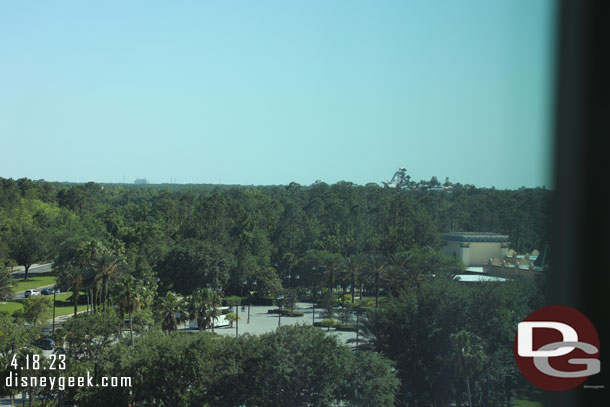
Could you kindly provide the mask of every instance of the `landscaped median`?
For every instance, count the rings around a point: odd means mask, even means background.
[[[323,319],[322,321],[314,322],[313,325],[317,327],[333,328],[337,331],[350,332],[355,332],[357,329],[355,325],[345,324],[331,318],[329,319]]]
[[[268,309],[267,313],[272,314],[276,314],[281,313],[282,316],[293,317],[300,317],[304,316],[304,313],[300,311],[293,310],[287,309],[282,309],[280,310],[276,308],[272,309]]]

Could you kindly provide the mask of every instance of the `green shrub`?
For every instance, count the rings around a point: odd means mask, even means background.
[[[337,322],[335,325],[335,329],[338,331],[356,332],[356,326],[348,324],[344,324],[340,322]]]
[[[334,327],[337,325],[337,321],[336,321],[332,318],[328,319],[324,319],[322,322],[322,326],[325,327],[329,328],[330,327]]]
[[[222,300],[222,305],[224,306],[228,306],[241,305],[243,300],[245,300],[241,297],[237,296],[227,296],[229,297],[224,297]]]
[[[273,297],[263,296],[252,296],[250,300],[250,304],[253,305],[266,306],[270,306],[274,305],[274,299]],[[246,300],[245,304],[247,304],[247,298]]]
[[[225,319],[231,323],[231,324],[237,320],[241,320],[242,318],[234,313],[228,313],[225,315]]]
[[[375,305],[375,298],[366,297],[365,298],[359,299],[355,301],[354,305],[355,305],[361,308],[373,308]]]
[[[305,316],[303,312],[287,309],[282,308],[281,310],[277,308],[273,308],[266,311],[270,314],[277,314],[281,312],[282,317],[283,316],[292,317],[300,317]]]

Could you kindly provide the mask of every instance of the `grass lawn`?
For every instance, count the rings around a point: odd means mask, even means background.
[[[5,312],[9,314],[11,314],[15,311],[19,309],[23,309],[23,306],[21,302],[17,301],[11,301],[4,303],[0,303],[0,312]]]
[[[550,401],[548,398],[549,394],[538,388],[528,383],[524,382],[517,386],[514,396],[513,402],[511,405],[514,407],[551,407]]]
[[[56,276],[51,272],[46,273],[36,274],[31,274],[26,282],[24,279],[14,279],[15,285],[13,289],[16,292],[23,291],[28,289],[41,287],[53,285],[56,283]]]
[[[70,292],[67,293],[63,293],[56,295],[56,316],[61,316],[66,315],[73,314],[74,310],[73,303],[65,301],[73,294]],[[78,311],[83,311],[87,309],[87,305],[78,305]],[[82,292],[81,295],[85,295]]]
[[[542,407],[543,405],[541,402],[522,399],[513,400],[513,401],[511,405],[514,407]]]
[[[60,316],[72,314],[74,310],[72,302],[65,301],[72,295],[71,292],[56,294],[56,309],[55,307],[56,317]],[[0,312],[6,312],[10,314],[19,309],[23,309],[23,299],[20,299],[0,304]],[[78,311],[86,310],[87,306],[85,305],[78,305]],[[47,296],[47,298],[52,298],[52,296]]]

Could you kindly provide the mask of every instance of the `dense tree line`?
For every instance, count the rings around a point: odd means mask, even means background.
[[[29,335],[26,329],[13,323],[9,317],[0,312],[0,325],[5,333],[0,339],[0,358],[3,380],[11,371],[13,376],[77,377],[91,375],[98,385],[101,377],[131,378],[131,385],[108,387],[24,388],[42,406],[57,406],[61,397],[62,405],[106,406],[112,405],[201,406],[293,406],[297,407],[343,405],[358,407],[388,407],[393,406],[398,385],[391,362],[377,353],[363,351],[355,354],[322,331],[310,326],[283,326],[276,331],[258,336],[244,335],[238,338],[229,337],[221,338],[210,333],[173,333],[165,335],[156,330],[143,335],[133,345],[123,340],[118,329],[120,318],[111,312],[90,314],[71,319],[63,326],[60,333],[71,346],[67,348],[65,369],[50,370],[46,359],[41,359],[41,368],[21,370],[10,365],[14,355],[18,355],[19,367],[27,366],[24,358],[36,352],[27,348]],[[7,392],[6,388],[0,387],[0,392]]]
[[[441,405],[467,397],[475,405],[495,405],[507,397],[506,379],[517,377],[510,351],[516,323],[544,302],[545,279],[468,287],[451,279],[464,268],[457,260],[439,255],[443,231],[488,231],[509,234],[513,249],[522,252],[543,248],[548,240],[550,190],[534,189],[510,191],[455,185],[452,191],[406,190],[348,183],[254,187],[199,185],[138,186],[95,184],[67,184],[0,178],[0,295],[10,296],[11,276],[1,265],[22,265],[27,270],[33,264],[52,260],[62,289],[71,291],[75,317],[79,304],[85,304],[92,313],[72,319],[55,336],[71,345],[72,374],[89,370],[98,375],[127,375],[137,379],[136,394],[100,389],[76,390],[64,394],[67,399],[80,404],[144,402],[156,405],[300,405],[305,406],[346,405]],[[306,296],[325,310],[327,330],[338,313],[345,324],[355,324],[364,342],[355,355],[314,328],[285,328],[263,336],[218,340],[212,334],[193,335],[175,332],[183,317],[195,320],[200,331],[210,329],[223,297],[237,295],[267,300],[282,291],[286,305]],[[2,362],[40,332],[22,327],[25,315],[0,315],[8,333],[0,339]],[[28,301],[27,320],[36,327],[45,311],[42,301]],[[180,378],[180,385],[173,388],[167,382],[168,371]],[[130,337],[118,334],[127,317]]]
[[[381,255],[388,258],[397,254],[427,247],[437,250],[441,248],[441,233],[453,231],[489,231],[508,234],[513,249],[523,252],[544,248],[548,237],[550,191],[542,189],[506,190],[484,189],[457,185],[451,193],[439,191],[410,191],[380,187],[374,184],[359,186],[346,182],[330,185],[320,182],[304,187],[293,183],[287,186],[258,187],[180,186],[144,186],[52,183],[23,179],[0,179],[0,258],[6,263],[20,264],[27,268],[33,263],[52,260],[62,255],[61,246],[66,240],[97,241],[112,251],[122,249],[134,272],[145,273],[152,270],[159,276],[162,288],[185,292],[210,285],[234,293],[240,292],[243,281],[271,267],[283,283],[298,268],[303,281],[315,279],[303,266],[314,253],[340,256],[342,261],[352,257]],[[199,283],[181,286],[187,278]]]
[[[476,402],[472,405],[489,406],[510,404],[511,391],[518,385],[524,386],[525,382],[516,367],[512,351],[516,326],[533,310],[547,304],[544,294],[549,276],[544,273],[533,280],[518,280],[500,283],[465,285],[446,278],[427,279],[424,283],[414,287],[403,289],[381,308],[368,310],[363,329],[369,347],[378,351],[395,362],[401,384],[398,398],[414,406],[446,405],[453,400],[459,407],[469,394]],[[506,387],[512,384],[512,390]]]

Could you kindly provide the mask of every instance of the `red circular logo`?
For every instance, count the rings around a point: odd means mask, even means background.
[[[519,324],[515,336],[513,349],[516,363],[523,375],[534,385],[544,390],[559,391],[571,389],[583,383],[590,375],[598,373],[600,368],[599,355],[599,337],[594,327],[587,317],[575,309],[565,306],[554,305],[541,308],[533,312]]]

